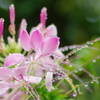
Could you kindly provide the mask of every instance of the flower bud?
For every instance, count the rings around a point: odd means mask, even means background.
[[[8,31],[12,34],[10,35],[15,35],[15,24],[11,24],[8,29],[10,30]]]
[[[10,23],[13,24],[15,23],[15,8],[13,4],[11,5],[10,6]]]
[[[2,18],[0,18],[0,39],[1,39],[4,27],[4,19]]]

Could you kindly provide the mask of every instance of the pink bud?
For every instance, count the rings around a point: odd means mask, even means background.
[[[14,24],[15,20],[15,8],[13,4],[11,4],[10,7],[10,23],[13,24]]]
[[[0,39],[1,39],[4,27],[4,19],[2,18],[0,18]]]
[[[47,10],[44,6],[44,8],[42,8],[40,16],[40,22],[41,22],[43,26],[45,26],[47,17]]]

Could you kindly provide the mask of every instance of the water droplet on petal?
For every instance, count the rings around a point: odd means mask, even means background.
[[[52,71],[51,67],[50,70],[51,71]]]

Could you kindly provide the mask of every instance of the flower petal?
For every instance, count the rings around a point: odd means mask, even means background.
[[[19,29],[19,33],[18,31],[19,37],[22,32],[22,30],[23,30],[27,28],[27,23],[25,19],[22,19]]]
[[[27,51],[30,51],[31,48],[30,43],[30,36],[29,36],[27,31],[25,30],[24,29],[20,35],[20,41],[23,48],[24,49]]]
[[[20,91],[16,93],[17,94],[13,96],[13,100],[21,100],[24,94],[24,92]]]
[[[53,73],[51,72],[47,72],[46,77],[46,86],[49,92],[51,91],[52,87],[52,83]]]
[[[0,95],[4,94],[9,88],[9,86],[7,82],[1,81],[0,82]]]
[[[30,38],[30,44],[33,50],[34,48],[35,51],[39,49],[39,48],[43,42],[43,37],[42,33],[39,32],[41,31],[36,30],[32,32]]]
[[[7,81],[10,77],[11,79],[12,73],[11,69],[10,69],[6,67],[0,67],[0,80],[6,81],[6,79]]]
[[[19,80],[23,80],[23,78],[26,73],[26,67],[16,67],[18,68],[14,68],[13,71],[13,75],[15,79]]]
[[[52,24],[53,25],[48,26],[47,28],[47,32],[46,37],[55,36],[57,36],[57,30],[56,26]]]
[[[10,55],[6,57],[4,64],[6,67],[9,67],[13,65],[20,64],[27,59],[24,57],[25,56],[19,53],[12,53],[14,54],[10,54]]]
[[[44,6],[41,11],[40,18],[40,22],[41,22],[43,26],[45,26],[47,17],[47,11],[46,13],[47,10]]]
[[[52,54],[56,51],[59,45],[59,38],[55,37],[50,37],[46,39],[43,43],[41,47],[42,56],[44,56]]]
[[[41,83],[39,82],[43,79],[41,77],[29,76],[24,76],[24,80],[29,82],[30,83],[36,84]]]

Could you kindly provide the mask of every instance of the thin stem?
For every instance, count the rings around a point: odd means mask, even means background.
[[[56,89],[64,80],[64,78],[58,82],[56,86]]]
[[[32,97],[34,100],[36,100],[34,96],[33,95],[26,86],[25,87],[28,92]]]
[[[85,83],[78,85],[77,84],[74,88],[76,89],[81,86],[83,86],[92,82],[94,80],[90,80],[92,81],[89,81]],[[71,90],[64,94],[65,96],[69,94],[73,91],[74,91],[73,87]],[[97,80],[100,79],[100,77],[98,77]]]
[[[97,38],[91,41],[89,41],[86,43],[78,47],[72,51],[67,54],[64,58],[64,59],[69,57],[71,55],[75,53],[81,49],[87,47],[87,45],[92,44],[95,42],[100,41],[100,37]]]

